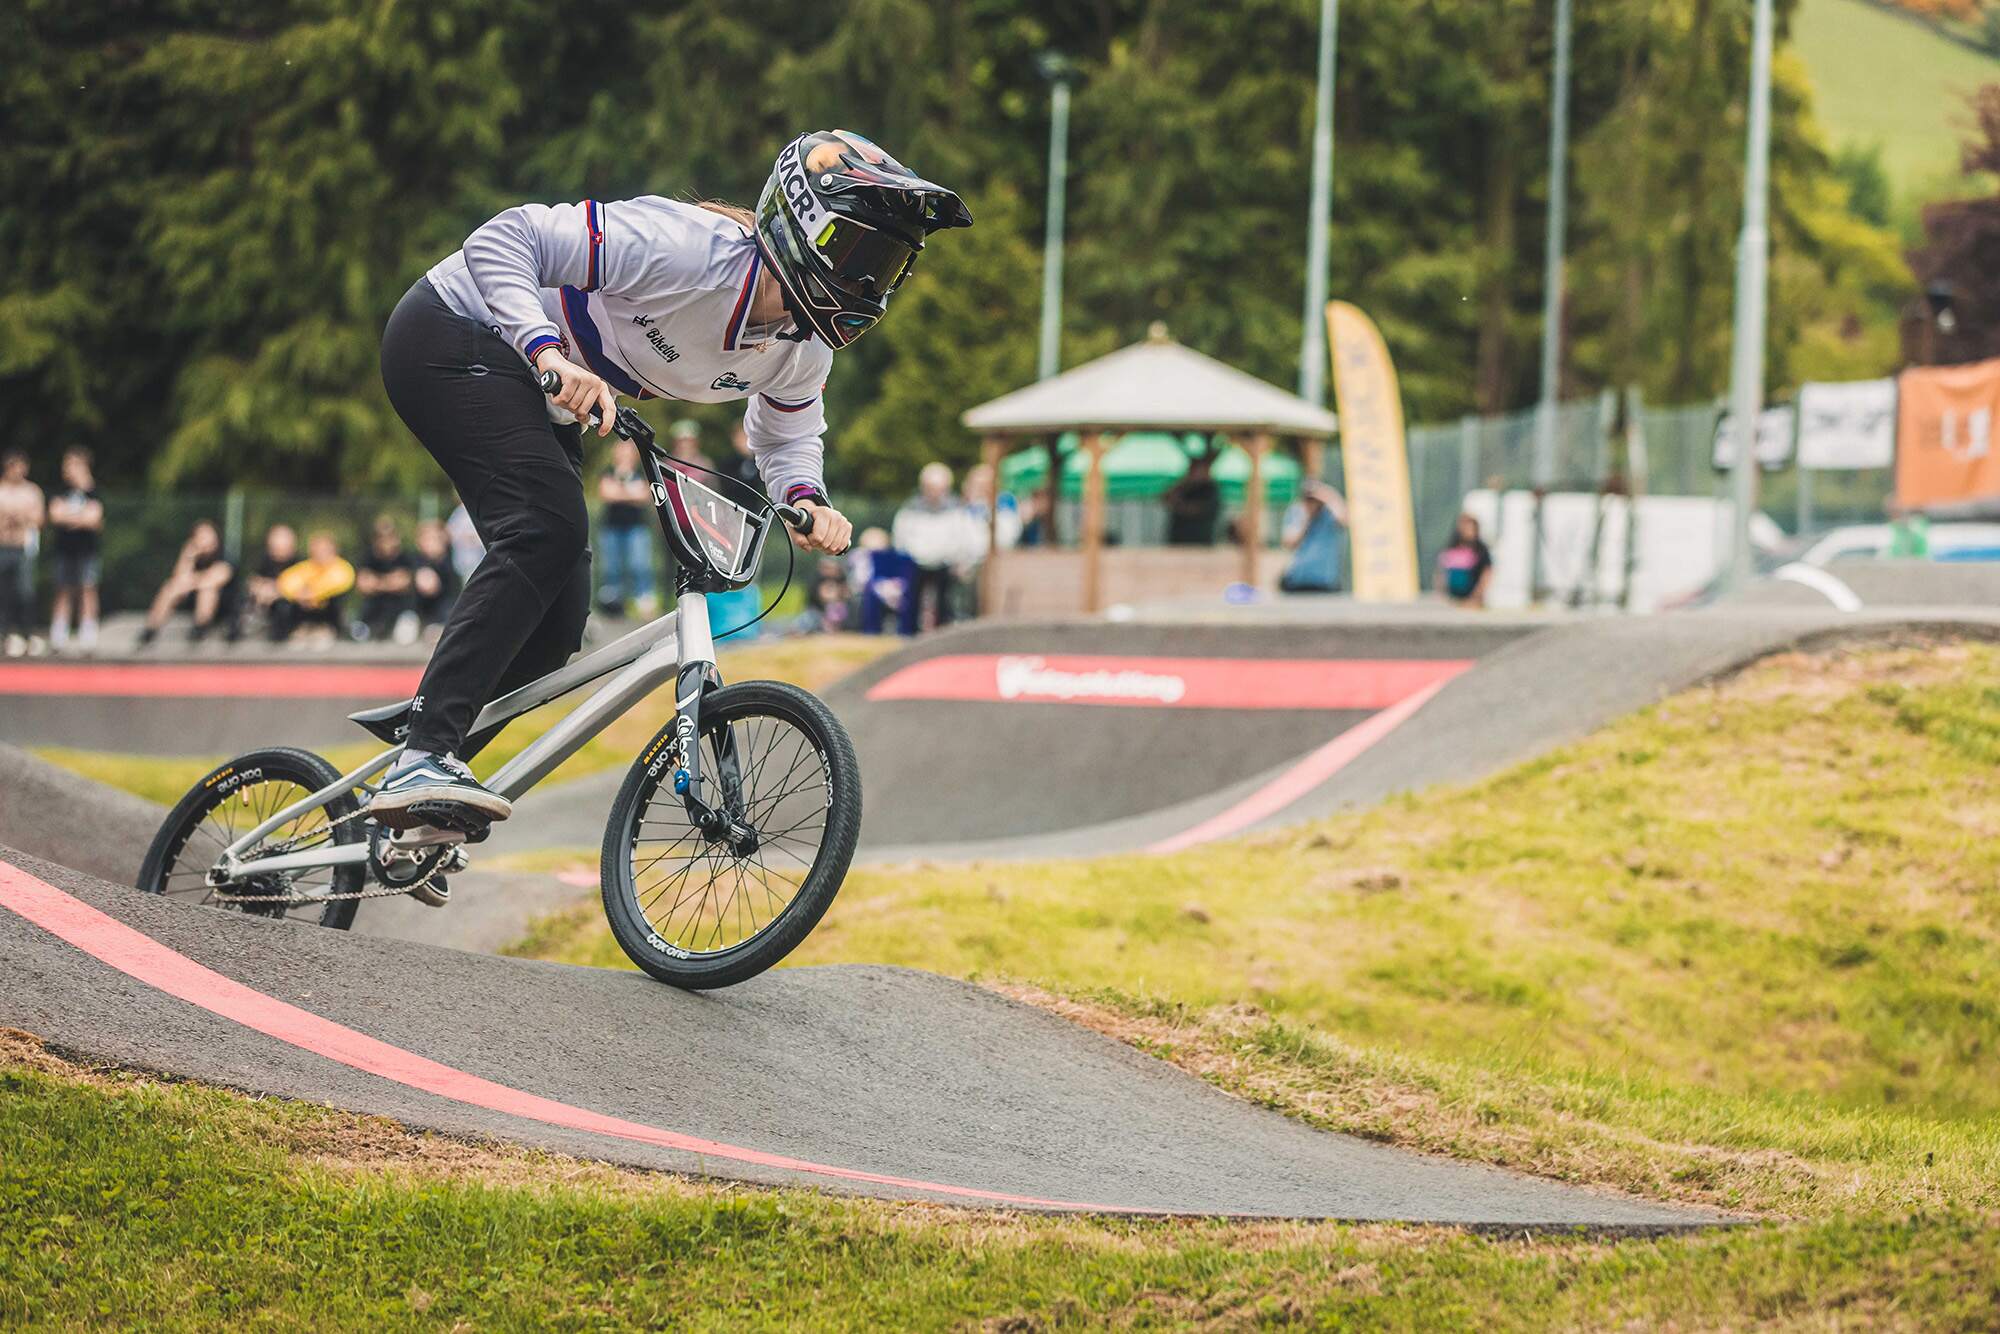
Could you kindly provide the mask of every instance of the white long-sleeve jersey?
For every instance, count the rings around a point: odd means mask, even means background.
[[[823,391],[833,352],[814,337],[793,341],[790,320],[763,328],[746,327],[764,259],[754,237],[726,216],[665,198],[648,196],[606,203],[529,204],[504,211],[472,233],[461,250],[433,267],[427,276],[450,309],[494,329],[530,363],[548,345],[595,372],[622,395],[713,402],[747,399],[744,426],[767,492],[781,500],[823,487]],[[559,420],[573,419],[551,405]]]

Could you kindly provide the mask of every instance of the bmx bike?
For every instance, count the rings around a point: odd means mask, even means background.
[[[671,678],[676,683],[674,715],[639,753],[612,804],[601,849],[601,898],[614,937],[637,966],[664,982],[694,990],[740,983],[781,961],[822,919],[846,875],[858,838],[862,798],[858,763],[845,729],[817,697],[791,684],[763,680],[725,685],[716,664],[707,597],[754,581],[774,519],[809,533],[811,512],[757,498],[745,505],[702,483],[657,447],[651,426],[627,407],[613,421],[617,434],[639,445],[663,534],[677,562],[675,607],[664,616],[486,705],[472,727],[482,744],[513,719],[598,681],[605,684],[483,781],[515,804],[567,758]],[[345,930],[363,899],[406,894],[434,907],[449,902],[447,875],[470,865],[465,833],[438,829],[391,831],[366,817],[372,784],[405,748],[413,700],[349,715],[390,747],[346,774],[310,751],[281,746],[238,755],[201,779],[169,813],[141,865],[140,890],[269,918],[293,918]],[[547,393],[561,388],[551,373],[541,381]]]

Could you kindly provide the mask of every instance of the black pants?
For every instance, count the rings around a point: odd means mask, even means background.
[[[452,609],[423,677],[409,741],[411,748],[469,756],[468,734],[476,712],[492,699],[560,667],[580,645],[590,599],[588,520],[581,479],[582,443],[577,427],[556,427],[547,417],[546,398],[518,353],[494,332],[449,310],[427,279],[421,278],[402,298],[385,328],[381,360],[385,385],[393,407],[453,482],[487,550]]]
[[[25,547],[0,546],[0,636],[17,635],[26,636],[35,632],[32,587],[29,581],[31,570]]]

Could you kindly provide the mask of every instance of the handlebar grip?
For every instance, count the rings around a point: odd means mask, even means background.
[[[541,373],[539,377],[539,384],[544,394],[553,397],[561,391],[563,384],[560,374],[552,369]],[[601,424],[602,412],[593,405],[588,416],[588,423],[593,426]]]
[[[808,535],[813,531],[814,519],[812,512],[799,507],[786,504],[781,504],[774,507],[785,522],[801,535]]]

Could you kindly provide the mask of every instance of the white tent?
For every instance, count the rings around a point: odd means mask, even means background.
[[[1240,579],[1257,583],[1264,490],[1262,461],[1276,435],[1303,441],[1308,475],[1317,475],[1318,445],[1336,432],[1336,418],[1330,411],[1171,340],[1164,325],[1155,322],[1145,340],[973,408],[962,415],[963,424],[985,437],[984,456],[997,472],[1004,437],[1081,432],[1090,463],[1085,482],[1081,539],[1083,611],[1098,611],[1104,602],[1104,435],[1139,430],[1196,431],[1231,435],[1243,445],[1251,460],[1241,536]],[[983,574],[985,607],[997,606],[999,552],[991,547]],[[1160,566],[1167,553],[1158,553],[1151,562]]]
[[[969,429],[988,435],[1139,430],[1254,432],[1325,439],[1333,435],[1336,423],[1333,413],[1170,339],[1163,325],[1154,324],[1148,339],[968,410],[961,419]]]

